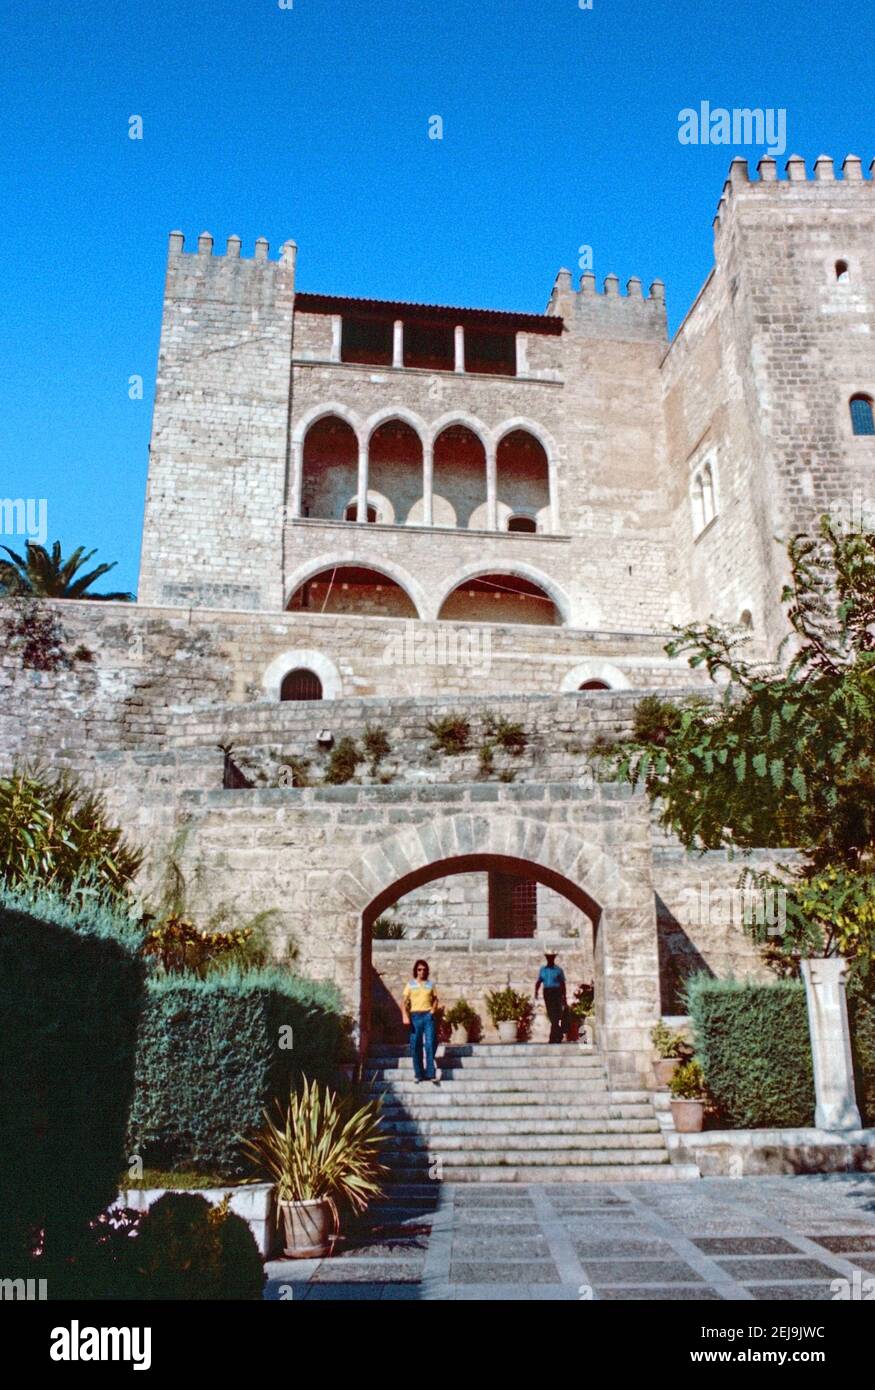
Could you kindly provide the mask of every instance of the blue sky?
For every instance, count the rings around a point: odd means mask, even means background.
[[[866,169],[874,153],[870,6],[854,0],[837,9],[816,0],[737,0],[730,4],[597,0],[585,11],[573,0],[299,0],[286,10],[275,0],[150,0],[124,5],[68,2],[6,15],[0,118],[0,196],[4,210],[5,291],[0,311],[4,366],[0,378],[0,496],[47,498],[49,540],[98,547],[100,560],[119,560],[110,586],[135,589],[167,238],[179,226],[191,248],[199,231],[210,229],[220,249],[231,232],[241,235],[245,255],[264,234],[274,255],[288,236],[299,242],[298,285],[305,290],[542,311],[560,265],[578,272],[578,247],[592,245],[597,275],[665,279],[672,329],[679,323],[712,264],[711,222],[732,153],[758,158],[760,151],[678,143],[678,112],[708,99],[713,106],[786,108],[789,154],[859,154]],[[144,377],[144,399],[129,400],[128,378]],[[443,118],[444,140],[428,140],[428,118]],[[127,138],[132,114],[143,119],[143,140]]]

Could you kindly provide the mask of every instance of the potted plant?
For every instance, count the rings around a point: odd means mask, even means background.
[[[583,983],[576,987],[574,994],[573,1001],[568,1009],[566,1032],[566,1041],[579,1041],[581,1030],[585,1026],[590,1033],[591,1041],[594,1041],[594,985],[590,983]]]
[[[526,1033],[531,1017],[532,1005],[529,996],[519,993],[509,985],[503,990],[488,992],[486,996],[486,1006],[491,1020],[499,1034],[500,1042],[511,1043],[518,1041],[521,1033]]]
[[[669,1087],[673,1076],[685,1057],[690,1057],[691,1050],[680,1032],[672,1032],[661,1019],[651,1031],[651,1040],[658,1055],[653,1064],[657,1088],[664,1089]]]
[[[464,998],[460,998],[446,1013],[444,1018],[450,1029],[450,1042],[455,1045],[467,1045],[472,1038],[479,1031],[480,1017]]]
[[[243,1145],[260,1172],[273,1179],[277,1226],[283,1220],[285,1238],[284,1255],[289,1258],[313,1258],[328,1255],[340,1228],[340,1206],[346,1202],[354,1211],[364,1211],[370,1199],[381,1195],[380,1177],[388,1171],[379,1161],[379,1149],[387,1136],[379,1132],[381,1101],[371,1101],[357,1109],[351,1099],[341,1100],[327,1088],[305,1079],[300,1093],[291,1092],[287,1108],[277,1101],[278,1123],[265,1111],[263,1128]]]
[[[680,1133],[697,1133],[703,1129],[705,1103],[707,1099],[707,1091],[701,1066],[694,1058],[681,1063],[675,1071],[671,1079],[669,1088],[672,1096],[670,1106],[676,1130]]]

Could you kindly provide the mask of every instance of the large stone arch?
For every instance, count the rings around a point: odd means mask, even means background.
[[[452,426],[462,426],[466,428],[479,439],[484,448],[488,452],[492,443],[491,432],[482,420],[462,410],[451,410],[446,412],[431,423],[429,430],[429,437],[432,445],[443,431]]]
[[[383,425],[395,420],[399,420],[410,426],[419,437],[423,444],[429,439],[429,428],[424,419],[415,412],[403,406],[385,407],[375,412],[366,419],[363,425],[362,439],[369,443],[375,431]]]
[[[454,572],[452,579],[431,600],[429,613],[436,621],[444,604],[451,594],[468,580],[472,580],[484,575],[495,573],[505,574],[527,580],[543,589],[553,602],[560,617],[562,626],[572,626],[573,613],[571,600],[563,589],[557,583],[535,567],[520,561],[496,562],[491,565],[475,562],[462,567]]]
[[[358,973],[355,985],[362,1047],[366,1047],[369,1033],[370,925],[383,909],[412,888],[438,877],[503,866],[537,879],[565,896],[589,916],[594,925],[597,1014],[600,1043],[614,1086],[649,1084],[649,1032],[660,1011],[656,918],[649,857],[628,857],[603,838],[596,819],[592,834],[581,836],[581,829],[491,807],[489,814],[462,811],[424,823],[411,824],[378,839],[351,859],[346,870],[336,876],[335,891],[349,915],[348,937],[354,938]]]
[[[363,566],[383,574],[394,581],[406,594],[420,618],[430,615],[430,602],[424,589],[419,582],[398,565],[382,556],[375,564],[362,554],[327,552],[302,564],[286,578],[284,597],[285,608],[302,583],[323,571],[334,568]]]

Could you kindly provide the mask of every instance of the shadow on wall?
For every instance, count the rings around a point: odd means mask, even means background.
[[[656,903],[661,1012],[666,1015],[679,1015],[687,1012],[683,997],[684,982],[689,976],[703,971],[713,977],[713,972],[680,923],[657,893],[654,898]]]

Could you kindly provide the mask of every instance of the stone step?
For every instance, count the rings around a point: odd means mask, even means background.
[[[528,1112],[513,1127],[513,1137],[519,1139],[523,1134],[544,1135],[605,1135],[618,1134],[641,1135],[662,1133],[658,1122],[653,1116],[640,1118],[570,1117],[561,1113],[548,1119],[540,1115],[534,1118]],[[423,1118],[384,1118],[382,1125],[383,1131],[394,1136],[434,1136],[442,1139],[447,1136],[478,1134],[508,1136],[508,1120],[493,1118],[488,1112],[483,1115],[469,1116],[463,1119],[447,1116]]]
[[[460,1076],[454,1073],[438,1077],[441,1086],[454,1093],[489,1093],[499,1096],[511,1091],[537,1095],[593,1094],[608,1091],[607,1081],[604,1076],[591,1076],[581,1077],[560,1075],[536,1076],[525,1073],[497,1078],[481,1074]],[[412,1075],[386,1078],[369,1083],[368,1090],[373,1094],[380,1094],[386,1091],[400,1095],[410,1095],[426,1088],[433,1091],[440,1090],[430,1081],[416,1082]]]
[[[699,1180],[699,1168],[693,1164],[652,1163],[640,1162],[619,1165],[607,1162],[585,1167],[560,1164],[539,1166],[519,1165],[474,1166],[445,1168],[441,1179],[443,1183],[554,1184],[625,1183],[647,1181],[669,1182]],[[398,1187],[405,1192],[409,1183],[417,1181],[398,1170]],[[394,1176],[387,1181],[387,1190],[394,1195],[395,1185]]]
[[[400,1170],[423,1170],[428,1167],[430,1159],[440,1156],[446,1167],[482,1165],[539,1166],[545,1164],[567,1164],[584,1167],[602,1163],[621,1165],[638,1162],[670,1164],[670,1156],[665,1145],[651,1140],[649,1147],[633,1146],[627,1147],[615,1141],[611,1146],[598,1148],[582,1148],[574,1141],[565,1147],[535,1148],[516,1146],[495,1146],[474,1150],[463,1147],[443,1151],[439,1144],[431,1154],[408,1148],[392,1165]]]
[[[435,1087],[429,1082],[416,1086],[411,1084],[408,1088],[397,1086],[383,1093],[375,1091],[371,1098],[378,1098],[382,1093],[384,1114],[394,1108],[401,1108],[409,1111],[411,1106],[422,1106],[430,1110],[434,1108],[480,1106],[487,1107],[513,1105],[540,1112],[541,1107],[569,1106],[578,1105],[588,1109],[590,1105],[642,1104],[649,1103],[649,1094],[645,1092],[625,1092],[622,1102],[616,1100],[614,1094],[603,1087],[585,1086],[576,1087],[567,1092],[551,1092],[547,1094],[541,1089],[530,1091],[517,1088],[499,1089],[444,1086]]]
[[[604,1059],[596,1054],[585,1054],[572,1049],[554,1049],[553,1054],[524,1056],[516,1049],[511,1053],[462,1055],[456,1054],[436,1055],[437,1065],[447,1069],[463,1069],[467,1072],[483,1069],[494,1069],[499,1070],[535,1067],[551,1069],[600,1070],[604,1069]],[[367,1058],[364,1070],[365,1074],[401,1069],[412,1071],[413,1067],[412,1057],[408,1055]]]
[[[609,1122],[653,1121],[653,1108],[646,1104],[615,1105],[592,1102],[586,1105],[572,1104],[554,1105],[543,1103],[534,1106],[530,1103],[520,1104],[486,1103],[466,1106],[463,1117],[456,1106],[438,1106],[412,1101],[408,1104],[392,1103],[383,1104],[382,1113],[385,1124],[394,1124],[420,1121],[427,1124],[469,1124],[479,1122],[493,1123],[505,1130],[509,1122],[531,1122],[537,1127],[546,1124],[580,1121],[605,1124]]]
[[[385,1155],[404,1154],[412,1157],[418,1150],[447,1157],[451,1154],[464,1153],[473,1158],[482,1151],[497,1156],[508,1150],[515,1152],[525,1151],[532,1162],[541,1152],[582,1154],[602,1150],[629,1152],[645,1149],[651,1152],[663,1149],[660,1132],[598,1132],[581,1133],[566,1129],[551,1133],[504,1134],[505,1144],[497,1143],[495,1135],[474,1132],[428,1136],[414,1133],[391,1136],[380,1151]]]
[[[577,1044],[552,1044],[529,1042],[508,1044],[496,1043],[482,1043],[463,1045],[443,1044],[439,1045],[447,1055],[467,1056],[476,1055],[510,1055],[525,1056],[534,1055],[552,1057],[571,1054],[595,1056],[599,1055],[597,1049]],[[405,1044],[374,1044],[368,1050],[368,1060],[409,1055],[409,1046]]]
[[[441,1081],[452,1085],[486,1084],[497,1089],[508,1086],[516,1082],[525,1082],[538,1087],[552,1087],[564,1081],[572,1081],[576,1084],[595,1082],[606,1084],[607,1078],[603,1067],[581,1069],[567,1068],[561,1070],[537,1066],[496,1068],[488,1067],[473,1069],[456,1066],[445,1069],[437,1062],[435,1071]],[[372,1089],[391,1084],[414,1084],[413,1069],[387,1068],[381,1071],[365,1074],[365,1081]]]

